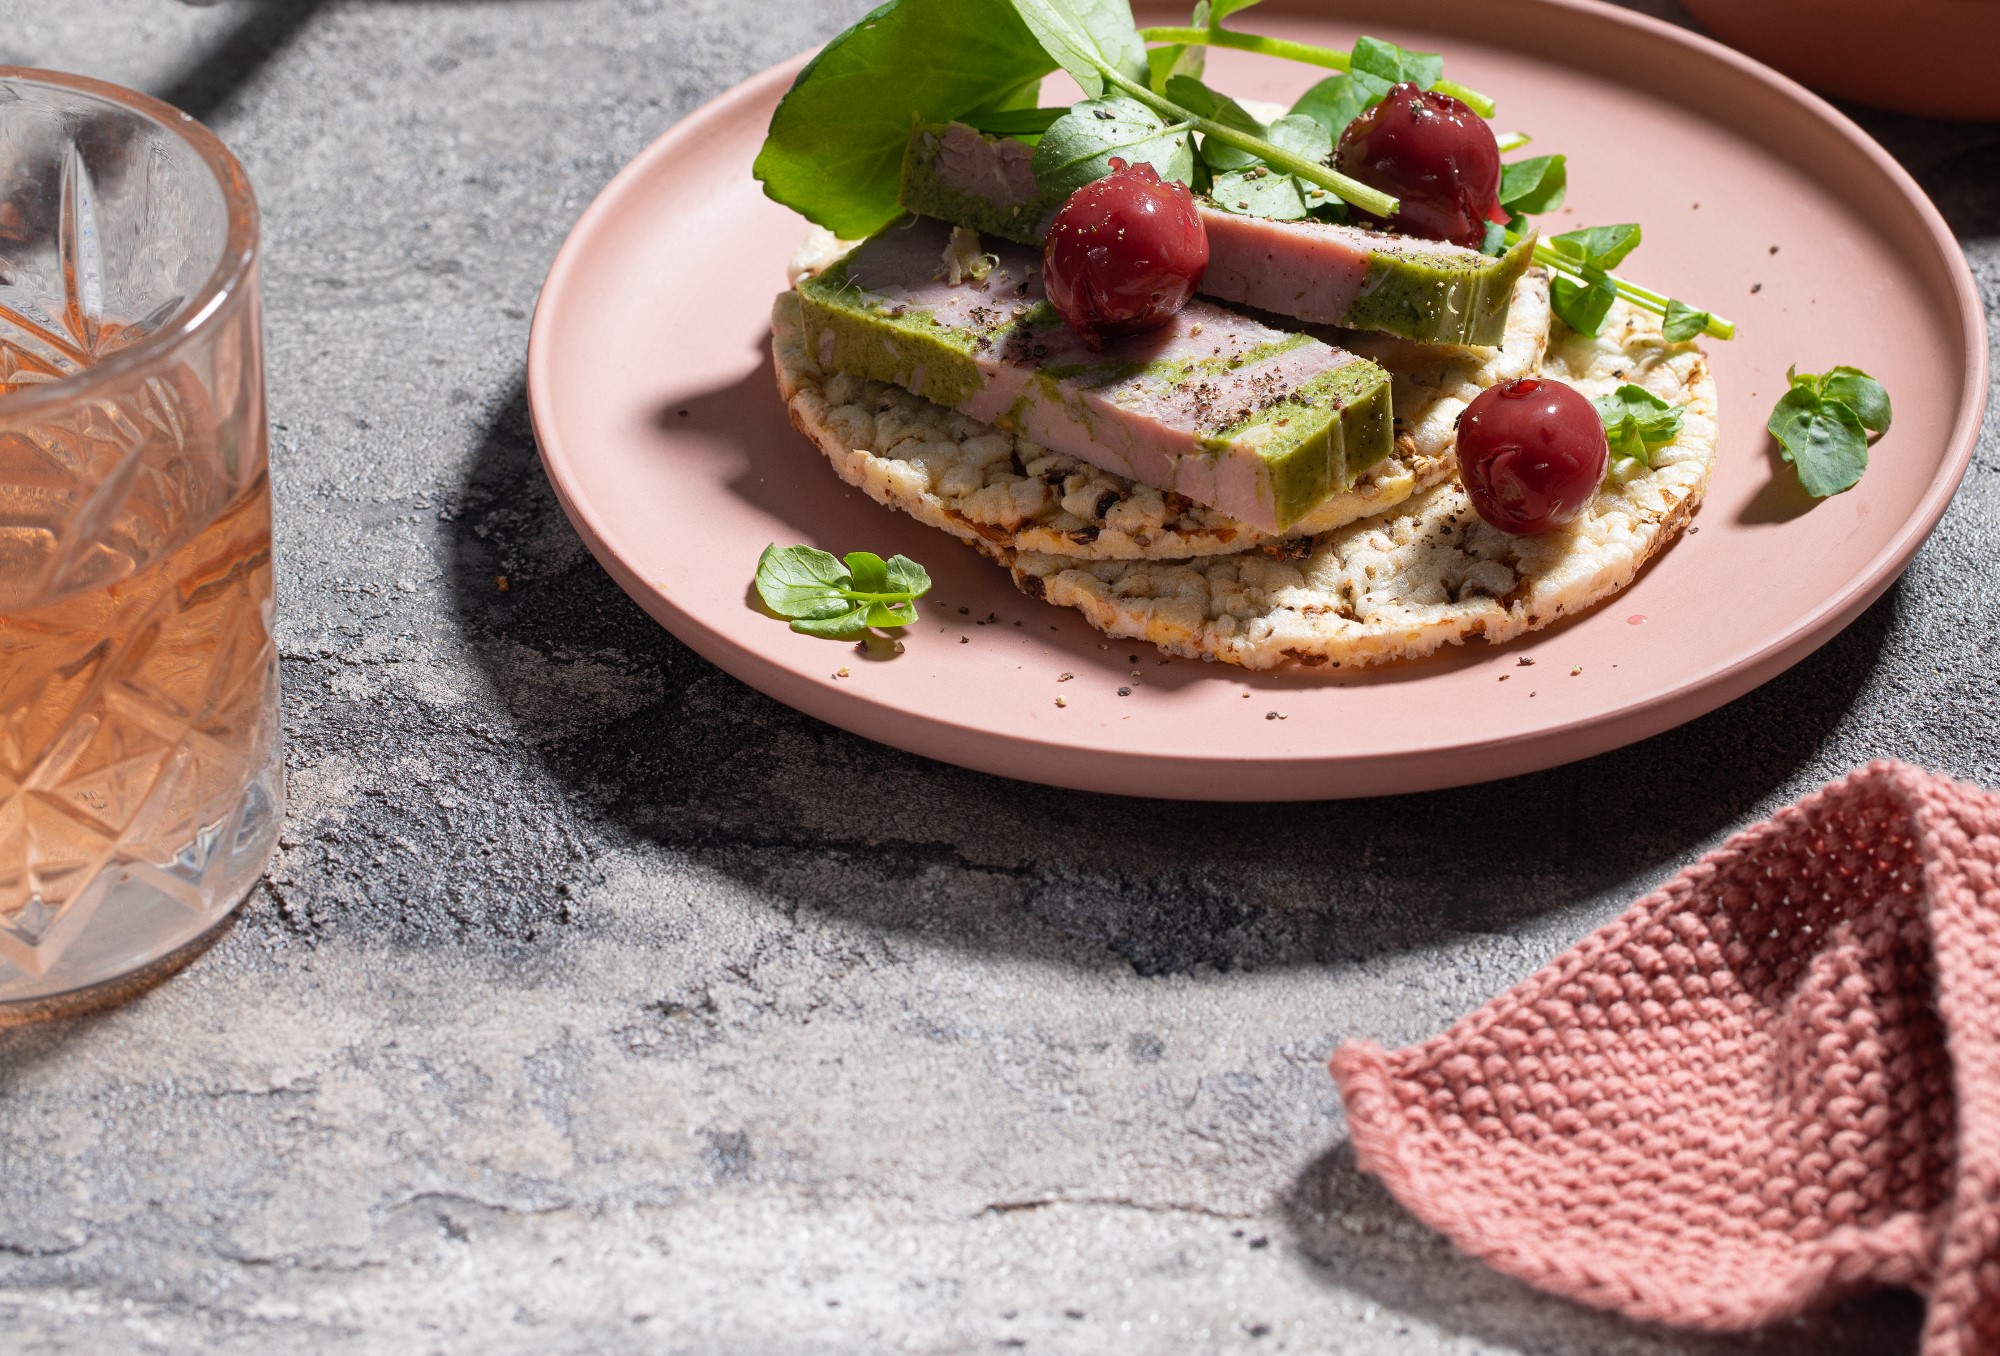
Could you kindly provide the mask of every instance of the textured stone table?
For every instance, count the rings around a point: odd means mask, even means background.
[[[1323,1058],[1345,1036],[1403,1043],[1429,1034],[1532,969],[1735,828],[1869,757],[1892,754],[2000,785],[2000,442],[1989,440],[1944,523],[1902,583],[1815,658],[1720,713],[1621,753],[1497,786],[1383,802],[1248,808],[1133,802],[1039,789],[922,762],[803,719],[714,670],[649,622],[588,558],[549,497],[525,423],[521,362],[535,289],[569,225],[607,178],[659,131],[720,89],[850,22],[865,2],[634,1],[19,4],[0,30],[0,60],[82,70],[166,94],[211,121],[242,155],[263,197],[292,811],[281,851],[235,930],[188,972],[120,1012],[0,1035],[0,1343],[7,1351],[864,1353],[882,1351],[1537,1353],[1543,1356],[1877,1356],[1915,1350],[1916,1301],[1881,1295],[1749,1338],[1704,1338],[1645,1328],[1544,1298],[1458,1257],[1354,1170]],[[2000,277],[2000,131],[1865,117],[1939,199],[1991,291]]]

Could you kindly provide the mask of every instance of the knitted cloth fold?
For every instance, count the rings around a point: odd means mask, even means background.
[[[1557,1294],[1647,1320],[1721,1331],[1778,1321],[1858,1287],[1902,1283],[1930,1293],[1923,1356],[1992,1356],[2000,1351],[2000,796],[1898,764],[1878,761],[1740,834],[1532,977],[1430,1041],[1393,1054],[1367,1043],[1348,1043],[1332,1059],[1359,1161],[1422,1220],[1497,1269]]]

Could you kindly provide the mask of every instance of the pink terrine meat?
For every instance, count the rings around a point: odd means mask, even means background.
[[[977,279],[946,263],[964,258],[944,223],[916,218],[884,230],[799,289],[811,350],[820,367],[887,381],[1069,455],[1214,508],[1266,532],[1281,532],[1329,495],[1346,489],[1393,445],[1388,376],[1375,365],[1304,334],[1289,334],[1221,307],[1196,300],[1160,329],[1112,341],[1096,353],[1060,321],[1043,296],[1038,255],[1017,245],[994,242]]]
[[[1279,220],[1242,214],[1210,201],[1200,206],[1211,254],[1202,294],[1304,321],[1391,333],[1421,343],[1496,344],[1502,336],[1514,284],[1532,260],[1532,235],[1495,257],[1455,245],[1317,219]],[[1031,148],[1016,139],[988,136],[960,123],[918,127],[906,149],[900,197],[907,210],[1022,244],[1038,245],[1061,201],[1041,190],[1033,175]]]

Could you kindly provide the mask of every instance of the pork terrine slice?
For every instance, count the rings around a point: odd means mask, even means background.
[[[809,351],[820,368],[886,381],[1071,456],[1216,509],[1266,532],[1279,533],[1390,452],[1393,442],[1389,378],[1380,367],[1307,335],[1287,333],[1198,299],[1161,329],[1112,341],[1096,352],[1061,321],[1043,295],[1038,254],[1026,247],[994,241],[977,258],[977,279],[962,271],[968,252],[946,223],[916,217],[886,228],[799,289]]]
[[[1198,205],[1209,242],[1210,262],[1201,293],[1312,323],[1380,331],[1422,343],[1494,345],[1501,341],[1513,287],[1533,258],[1532,234],[1496,258],[1451,244],[1314,219],[1283,221],[1240,214],[1203,199]],[[1032,169],[1032,149],[1020,140],[985,135],[962,123],[916,127],[906,148],[900,201],[908,210],[1022,244],[1038,246],[1061,200],[1043,190]]]

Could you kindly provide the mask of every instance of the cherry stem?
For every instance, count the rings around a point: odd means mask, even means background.
[[[1195,46],[1215,46],[1247,51],[1345,72],[1351,69],[1351,53],[1288,40],[1252,34],[1212,26],[1207,28],[1185,27],[1161,27],[1141,29],[1141,37],[1149,43]],[[1462,101],[1482,117],[1491,117],[1496,110],[1494,102],[1483,94],[1452,81],[1440,80],[1431,88]]]

